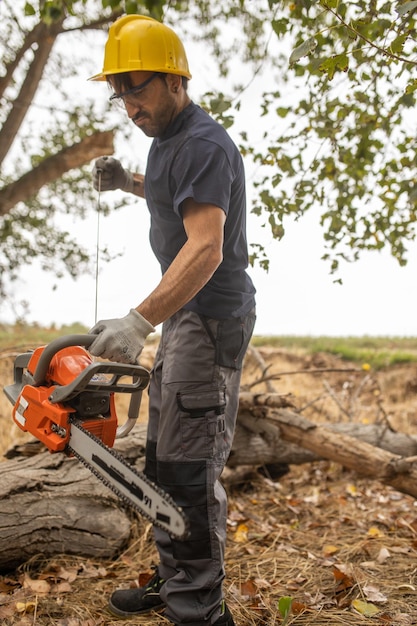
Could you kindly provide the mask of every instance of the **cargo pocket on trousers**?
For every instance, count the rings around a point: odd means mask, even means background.
[[[226,391],[222,389],[194,390],[177,393],[177,403],[180,413],[181,442],[184,456],[195,459],[208,459],[226,450],[225,431],[225,421]]]
[[[242,364],[252,335],[256,319],[255,314],[250,314],[241,318],[233,318],[220,321],[218,326],[216,342],[216,362],[218,365],[238,370],[242,369]]]

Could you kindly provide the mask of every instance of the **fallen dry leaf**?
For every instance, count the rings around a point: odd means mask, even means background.
[[[387,596],[380,592],[378,588],[372,585],[365,585],[362,587],[362,591],[368,601],[373,602],[384,603],[388,600]]]
[[[106,568],[102,567],[97,567],[93,565],[88,561],[84,564],[82,564],[81,568],[78,574],[78,578],[104,578],[107,576],[107,572]]]
[[[234,542],[239,543],[246,543],[248,540],[248,533],[249,529],[247,525],[244,523],[240,523],[242,524],[239,524],[234,534],[233,538]]]
[[[45,580],[38,580],[30,578],[28,574],[25,574],[23,578],[23,588],[28,589],[34,593],[38,595],[45,595],[49,593],[52,585]]]
[[[352,600],[352,607],[362,615],[366,617],[372,617],[376,615],[380,612],[380,609],[375,605],[359,599]]]
[[[66,581],[63,581],[57,584],[56,584],[51,587],[51,594],[54,594],[69,593],[73,591],[73,589],[70,584]]]
[[[0,606],[0,619],[5,619],[12,616],[15,612],[14,606],[10,604],[6,605]]]
[[[327,557],[336,554],[338,551],[339,553],[340,548],[337,546],[329,544],[325,544],[323,548],[323,555]]]
[[[240,591],[241,595],[246,597],[252,599],[258,594],[258,587],[254,580],[249,580],[242,582],[240,586]]]
[[[376,559],[379,564],[380,564],[384,563],[387,559],[391,557],[391,555],[388,549],[383,547],[380,551]]]
[[[31,601],[27,602],[18,602],[15,604],[15,608],[18,613],[32,613],[35,611],[36,607],[37,606],[35,602],[29,602]]]

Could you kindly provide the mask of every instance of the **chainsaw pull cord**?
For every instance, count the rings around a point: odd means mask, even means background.
[[[98,176],[98,189],[97,212],[96,239],[96,252],[95,275],[95,306],[94,321],[96,325],[98,318],[98,295],[99,273],[99,263],[100,241],[100,224],[101,202],[101,192],[102,172],[101,168],[97,170]]]
[[[123,424],[118,426],[116,432],[116,439],[125,437],[132,429],[135,425],[139,416],[142,394],[142,389],[132,393],[128,409],[127,418],[126,422]],[[102,171],[99,167],[97,171],[98,175],[98,180],[97,221],[96,244],[96,259],[95,282],[95,324],[98,320],[98,296],[99,274],[99,258],[100,236],[100,224],[101,202],[101,193]]]

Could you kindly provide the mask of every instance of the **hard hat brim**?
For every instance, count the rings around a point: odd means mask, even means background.
[[[99,73],[87,79],[89,81],[106,81],[108,76],[110,76],[122,73],[129,73],[143,70],[123,69],[117,70],[119,71],[103,72]],[[190,80],[192,77],[191,73],[183,71],[168,71],[162,67],[159,71],[158,69],[154,70],[155,71],[162,74],[173,74],[182,76]]]

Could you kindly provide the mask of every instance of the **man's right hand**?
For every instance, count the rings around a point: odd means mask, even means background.
[[[111,190],[120,189],[127,192],[133,192],[134,184],[133,174],[129,171],[123,168],[119,160],[112,157],[103,156],[95,161],[93,171],[93,185],[96,190],[104,191]]]

